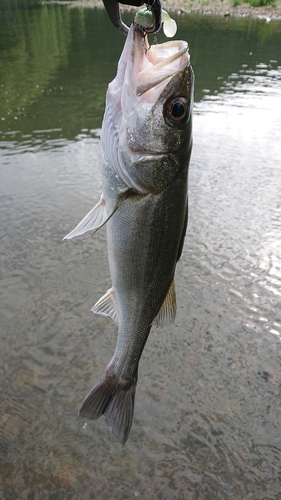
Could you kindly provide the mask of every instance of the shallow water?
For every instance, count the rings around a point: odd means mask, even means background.
[[[189,178],[190,215],[188,231],[176,278],[178,310],[174,327],[152,331],[141,359],[134,420],[129,440],[124,448],[112,437],[103,419],[87,423],[76,415],[83,398],[101,374],[114,351],[117,330],[111,319],[93,315],[89,310],[110,285],[104,229],[85,241],[62,242],[62,238],[96,202],[101,191],[98,135],[103,112],[106,86],[113,77],[125,38],[110,26],[104,12],[45,5],[37,8],[1,10],[0,22],[0,127],[1,131],[0,234],[1,289],[0,316],[1,333],[0,376],[2,391],[0,410],[0,499],[117,499],[278,500],[281,494],[281,414],[280,410],[281,312],[281,202],[280,185],[281,127],[280,106],[281,94],[280,23],[195,16],[179,17],[179,38],[188,39],[196,80],[196,96],[194,110],[194,145]]]

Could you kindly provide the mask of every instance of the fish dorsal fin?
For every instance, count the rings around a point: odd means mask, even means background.
[[[93,312],[104,316],[108,316],[112,318],[114,322],[118,325],[119,321],[119,317],[116,305],[114,293],[113,288],[110,288],[98,301],[93,307],[91,310]]]
[[[154,325],[157,327],[161,327],[166,326],[174,322],[176,313],[176,296],[175,292],[174,277],[172,282],[165,298],[159,311],[154,320]]]
[[[72,231],[65,236],[62,240],[70,239],[74,237],[82,235],[90,230],[94,233],[100,229],[109,220],[119,207],[121,203],[135,192],[132,188],[129,188],[124,191],[120,192],[117,197],[116,202],[114,206],[109,215],[107,215],[106,203],[102,193],[99,201],[87,214]]]
[[[105,224],[108,218],[107,216],[106,205],[105,200],[102,193],[99,201],[87,214],[78,224],[74,229],[63,238],[63,240],[70,239],[83,234],[88,231],[96,231]]]
[[[182,233],[181,239],[178,251],[177,260],[178,262],[180,258],[182,253],[184,242],[186,232],[188,221],[188,200],[187,202],[187,206],[185,219],[183,228]]]

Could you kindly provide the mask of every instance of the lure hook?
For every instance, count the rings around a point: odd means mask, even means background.
[[[129,28],[122,20],[120,12],[119,3],[134,6],[140,6],[146,3],[147,7],[152,12],[153,16],[153,26],[150,28],[146,28],[145,32],[149,34],[156,34],[160,30],[162,22],[162,9],[161,0],[149,0],[145,2],[142,0],[124,0],[119,2],[115,0],[103,0],[104,6],[110,20],[114,26],[126,35],[128,34]]]

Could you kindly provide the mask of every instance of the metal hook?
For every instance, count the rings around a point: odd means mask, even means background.
[[[162,9],[161,0],[153,0],[151,4],[149,0],[148,4],[147,2],[147,7],[152,11],[153,17],[153,26],[150,28],[146,28],[145,31],[148,34],[155,34],[160,30],[162,22]]]
[[[110,20],[115,27],[121,31],[126,35],[128,34],[129,29],[127,25],[122,21],[120,13],[119,4],[117,1],[113,0],[103,0],[104,6],[108,15]]]
[[[129,28],[122,20],[120,14],[119,3],[135,6],[139,6],[143,5],[144,1],[142,0],[121,0],[121,2],[114,0],[103,0],[104,6],[108,15],[110,20],[115,27],[121,31],[126,35],[128,34]],[[148,2],[145,2],[148,8],[152,11],[153,17],[153,26],[150,28],[146,28],[145,32],[149,34],[155,34],[160,30],[162,22],[162,11],[161,0],[148,0]]]

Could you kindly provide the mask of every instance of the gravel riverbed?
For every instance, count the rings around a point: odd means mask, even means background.
[[[194,12],[206,14],[212,14],[224,16],[245,16],[265,19],[266,22],[276,19],[281,19],[281,0],[276,1],[275,6],[267,5],[259,7],[252,7],[248,2],[234,7],[232,0],[163,0],[162,4],[164,9],[170,12],[175,11],[179,13],[185,13]],[[75,0],[73,1],[53,1],[52,3],[68,4],[70,8],[77,6],[92,8],[98,7],[99,8],[103,7],[102,0]],[[120,4],[120,10],[133,10],[133,8],[124,6]]]

